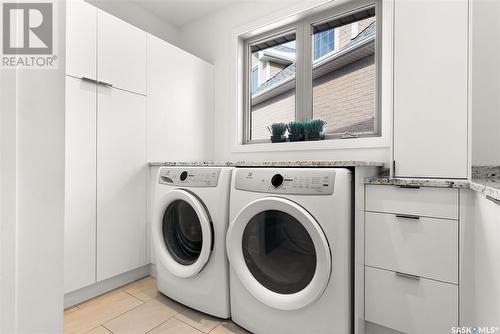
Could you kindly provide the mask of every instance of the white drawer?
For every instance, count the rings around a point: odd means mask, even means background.
[[[380,213],[366,212],[365,235],[365,261],[367,265],[411,274],[458,284],[458,221],[454,220],[419,217]]]
[[[365,320],[409,334],[438,333],[449,333],[452,326],[458,326],[458,286],[426,279],[415,279],[398,276],[393,272],[369,267],[365,267]]]
[[[402,188],[397,186],[381,185],[366,185],[366,210],[370,211],[392,213],[410,214],[430,217],[454,219],[458,219],[458,197],[459,191],[455,188],[433,188],[429,187],[413,188]]]

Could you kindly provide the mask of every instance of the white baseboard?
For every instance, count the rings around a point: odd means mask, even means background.
[[[152,266],[149,264],[130,271],[94,284],[68,293],[64,294],[64,307],[65,309],[105,293],[142,278],[148,276],[152,273]],[[156,268],[154,268],[154,273],[156,273]]]

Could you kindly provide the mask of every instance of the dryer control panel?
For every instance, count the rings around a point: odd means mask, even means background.
[[[161,167],[159,173],[159,183],[182,187],[216,187],[219,179],[220,169],[216,168],[177,168]]]
[[[237,168],[235,171],[235,188],[239,190],[267,193],[282,194],[309,195],[330,195],[334,193],[335,171],[329,170],[296,168],[276,169],[274,168],[270,169],[264,168],[260,169],[250,168]]]

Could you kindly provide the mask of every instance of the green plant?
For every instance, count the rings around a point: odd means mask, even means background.
[[[319,119],[312,119],[314,120],[309,120],[305,121],[304,128],[304,132],[309,135],[315,136],[319,136],[319,134],[323,132],[324,128],[324,127],[327,123],[326,121]]]
[[[272,125],[267,127],[268,131],[270,132],[273,137],[280,137],[284,135],[286,131],[287,127],[285,123],[273,123]]]
[[[287,128],[290,135],[294,137],[298,137],[304,134],[304,122],[300,121],[292,121],[287,124]]]

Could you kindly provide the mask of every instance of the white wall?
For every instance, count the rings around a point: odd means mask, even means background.
[[[246,29],[250,31],[267,24],[291,17],[296,14],[329,1],[321,0],[312,0],[308,1],[265,1],[242,4],[237,4],[206,18],[180,28],[180,39],[182,48],[214,64],[215,68],[215,115],[214,132],[215,160],[235,160],[300,159],[313,159],[376,160],[388,163],[390,159],[390,141],[386,137],[384,143],[375,148],[355,148],[347,142],[343,140],[344,149],[329,149],[327,145],[316,144],[299,146],[292,150],[292,146],[288,146],[286,151],[282,149],[276,150],[274,145],[269,151],[255,151],[256,146],[250,145],[241,148],[236,145],[237,104],[236,99],[237,76],[236,71],[237,65],[235,33]],[[315,146],[320,149],[310,149],[314,146]],[[386,126],[386,131],[391,130]]]
[[[472,81],[471,101],[472,115],[472,165],[500,165],[500,47],[500,1],[490,0],[473,0],[472,5],[472,54],[471,59]]]
[[[152,13],[128,1],[87,0],[86,0],[84,0],[95,6],[129,23],[166,41],[174,45],[179,45],[179,29],[173,25],[161,20]]]
[[[0,297],[1,314],[0,333],[63,333],[63,253],[64,173],[64,135],[65,7],[63,1],[59,1],[54,21],[58,26],[59,49],[57,54],[59,58],[59,68],[55,70],[38,70],[0,71],[2,79],[1,124],[1,208]]]

